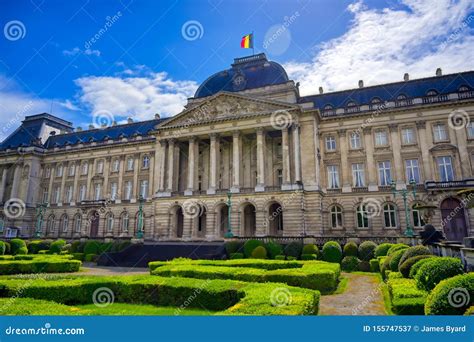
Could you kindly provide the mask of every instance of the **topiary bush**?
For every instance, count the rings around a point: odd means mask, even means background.
[[[86,256],[89,254],[99,254],[100,248],[100,242],[93,240],[88,240],[84,246],[83,252]]]
[[[315,254],[302,254],[301,256],[301,260],[317,260],[317,255]]]
[[[439,258],[434,258],[430,259],[421,266],[418,271],[415,277],[416,283],[418,288],[428,291],[432,290],[440,281],[445,279],[450,278],[463,273],[464,272],[462,263],[460,259],[449,257],[443,257]]]
[[[343,258],[341,262],[341,266],[342,270],[347,271],[345,272],[350,272],[358,270],[359,259],[357,257],[353,256],[347,256]]]
[[[356,243],[352,241],[350,241],[344,245],[343,252],[344,256],[352,256],[357,257],[358,255],[358,247]]]
[[[424,263],[429,261],[427,257],[426,259],[422,259],[416,262],[411,268],[409,274],[409,278],[414,279],[419,269]]]
[[[302,255],[308,254],[311,255],[316,255],[316,257],[319,253],[319,250],[317,246],[314,244],[308,244],[304,246],[302,251]]]
[[[76,260],[84,261],[84,253],[72,253],[73,259]]]
[[[393,244],[388,250],[386,255],[389,256],[396,252],[397,251],[403,249],[409,248],[409,246],[405,244],[401,243],[397,244]]]
[[[98,258],[98,255],[96,254],[86,254],[85,257],[85,261],[88,262],[96,262]]]
[[[386,279],[386,271],[389,271],[390,269],[390,264],[392,257],[393,256],[388,256],[384,257],[381,257],[386,259],[381,260],[380,265],[380,272],[382,276],[383,279]]]
[[[6,250],[6,246],[4,242],[2,241],[0,241],[0,255],[4,255]]]
[[[388,251],[393,245],[392,243],[383,243],[379,245],[378,245],[375,250],[374,253],[376,258],[382,256],[386,256]]]
[[[292,261],[297,260],[297,257],[295,257],[290,255],[286,257],[288,259],[286,260]]]
[[[267,257],[267,252],[264,246],[258,246],[252,251],[251,256],[252,258],[257,259],[266,259]]]
[[[19,248],[16,252],[16,255],[24,255],[28,254],[28,250],[26,246],[24,247]]]
[[[402,257],[399,262],[399,266],[400,266],[408,259],[415,256],[424,255],[429,255],[431,254],[430,250],[426,247],[422,245],[418,245],[416,246],[410,247],[406,249]]]
[[[428,258],[432,258],[434,256],[428,255],[418,255],[407,259],[402,263],[400,260],[399,265],[399,270],[403,276],[405,278],[409,278],[410,271],[413,265],[414,265],[420,260]]]
[[[403,255],[405,251],[404,249],[399,249],[401,250],[398,250],[391,255],[390,267],[391,271],[398,272],[398,268],[399,262]]]
[[[231,258],[229,259],[244,259],[244,254],[242,253],[235,252],[237,253],[231,253],[229,257]]]
[[[229,241],[225,243],[225,247],[227,255],[229,256],[234,253],[238,253],[241,252],[242,247],[242,243],[239,241],[235,240],[233,241]],[[114,246],[114,251],[119,251],[116,249],[118,248]]]
[[[276,257],[275,255],[275,260],[285,260],[286,256],[284,255],[277,255]]]
[[[462,315],[468,308],[474,304],[474,272],[471,273],[460,275],[447,279],[441,281],[428,296],[425,305],[425,315]]]
[[[245,257],[250,258],[254,249],[257,247],[262,246],[263,248],[263,242],[259,240],[252,239],[246,241],[243,247],[244,249],[244,253]]]
[[[264,246],[268,253],[269,258],[271,259],[275,259],[276,256],[279,255],[283,254],[283,248],[279,243],[272,241],[268,241]]]
[[[285,248],[285,254],[288,256],[294,257],[295,259],[299,258],[302,253],[303,246],[302,243],[296,242],[290,242]]]
[[[37,254],[39,250],[43,249],[44,248],[40,248],[41,240],[33,240],[29,242],[27,246],[29,254]]]
[[[370,263],[370,272],[380,272],[380,266],[379,259],[371,259],[369,263]]]
[[[21,239],[19,239],[15,238],[17,239],[13,239],[10,241],[11,253],[13,255],[19,254],[18,253],[19,249],[23,248],[27,248],[26,245],[25,241]],[[26,253],[20,253],[23,254],[28,254]]]
[[[75,241],[71,243],[71,247],[70,252],[73,253],[82,253],[84,248],[85,243],[84,243],[80,241]]]
[[[371,266],[369,261],[361,260],[359,260],[358,269],[359,271],[366,272],[370,272],[371,270]]]
[[[5,241],[4,240],[5,248],[5,254],[11,254],[11,246],[9,242]]]
[[[322,252],[323,260],[330,262],[338,263],[341,261],[342,257],[342,250],[340,244],[334,241],[328,241],[323,245]]]
[[[60,254],[60,251],[61,253],[63,247],[66,245],[66,241],[61,239],[58,240],[53,242],[51,245],[49,250],[50,254]]]
[[[374,259],[374,252],[377,246],[373,241],[363,241],[359,246],[358,253],[359,259],[365,261],[370,261],[373,257]]]

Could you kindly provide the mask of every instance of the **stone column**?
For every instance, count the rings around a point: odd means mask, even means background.
[[[167,144],[166,140],[160,140],[159,143],[158,158],[156,158],[155,163],[155,169],[158,170],[157,174],[158,178],[157,176],[158,195],[160,196],[164,193],[165,189],[165,180],[166,170],[165,166],[166,160],[166,152]]]
[[[366,166],[368,173],[368,191],[378,191],[378,187],[376,169],[374,155],[374,147],[371,128],[366,126],[363,130],[364,134],[366,161]]]
[[[6,185],[8,172],[8,168],[4,165],[3,171],[2,172],[2,176],[0,186],[0,203],[3,203],[4,201],[4,197]]]
[[[291,181],[290,162],[289,145],[288,128],[284,127],[282,130],[282,174],[283,178],[282,183],[282,190],[291,190]]]
[[[116,198],[115,203],[121,203],[121,199],[123,198],[123,177],[125,166],[125,160],[124,156],[120,156],[119,159],[119,170],[118,181],[117,194]]]
[[[342,192],[352,192],[351,181],[351,176],[349,168],[348,159],[348,147],[346,129],[341,129],[338,131],[339,137],[340,150],[341,162],[340,173],[342,177],[341,181],[342,185]]]
[[[255,188],[255,192],[265,192],[265,153],[266,148],[265,143],[265,131],[261,128],[259,128],[256,133],[257,135],[257,179],[258,181]]]
[[[233,154],[233,182],[232,186],[230,190],[232,193],[236,193],[240,192],[240,170],[241,148],[241,139],[240,132],[236,130],[233,134],[233,142],[232,146]]]
[[[394,165],[396,182],[397,184],[397,188],[406,188],[406,184],[404,178],[404,172],[403,161],[401,155],[401,145],[399,133],[398,128],[398,124],[389,124],[389,129],[391,136],[391,141],[393,157],[393,161]]]
[[[61,183],[60,188],[60,200],[59,198],[60,203],[58,203],[58,205],[62,205],[62,203],[66,202],[65,199],[65,195],[64,191],[65,189],[65,185],[67,174],[68,168],[66,164],[64,163],[63,162],[62,169],[63,167]],[[59,232],[59,229],[58,230]]]
[[[155,173],[159,172],[158,171],[158,169],[153,167],[155,162],[155,156],[154,154],[150,154],[149,159],[150,157],[148,173],[149,171],[148,189],[147,198],[152,198],[154,194],[154,190],[155,184],[154,179],[155,181]]]
[[[88,169],[86,189],[86,200],[91,200],[92,198],[91,192],[92,193],[93,193],[92,178],[95,172],[95,168],[94,166],[95,164],[93,159],[90,159],[88,162]]]
[[[111,157],[109,156],[105,158],[103,173],[104,180],[103,185],[103,198],[108,198],[109,192],[108,188],[109,186],[109,179],[110,169]]]
[[[132,194],[131,203],[135,203],[137,199],[139,194],[138,186],[138,177],[140,165],[139,160],[140,162],[140,155],[138,154],[137,153],[134,157],[134,166],[133,173],[134,171],[133,180],[133,185]]]
[[[76,204],[77,199],[78,183],[80,171],[80,163],[78,162],[73,162],[74,164],[74,175],[73,188],[72,203],[69,204],[72,206]]]
[[[47,200],[48,204],[51,204],[52,194],[53,182],[54,178],[55,164],[51,164],[49,165],[50,169],[50,177],[48,187],[48,198]],[[12,195],[11,197],[13,197]],[[13,191],[12,192],[13,194]]]
[[[210,167],[209,174],[210,172],[209,182],[209,187],[206,194],[215,194],[217,186],[217,179],[218,165],[217,161],[219,145],[219,138],[217,134],[213,133],[210,136]]]
[[[298,124],[294,124],[293,127],[293,144],[294,150],[295,178],[295,182],[297,185],[301,183],[302,180],[301,175],[301,158],[300,137],[300,128]]]
[[[456,175],[456,179],[463,179],[470,178],[471,175],[470,164],[468,161],[470,160],[469,153],[467,147],[467,138],[466,131],[464,126],[460,127],[461,128],[454,129],[458,148],[459,154],[459,158],[461,162],[461,175]]]
[[[417,121],[416,126],[418,131],[419,145],[421,151],[424,177],[424,180],[433,180],[432,172],[430,164],[430,156],[427,139],[426,132],[426,121]]]
[[[10,198],[18,198],[19,194],[20,184],[21,179],[21,175],[22,165],[18,164],[17,164],[13,167],[15,167],[14,172],[14,176],[12,185]]]
[[[186,197],[187,196],[191,196],[193,194],[194,186],[195,171],[196,165],[195,166],[196,152],[196,138],[192,136],[189,140],[188,153],[188,158],[187,179],[187,188],[185,192]]]
[[[174,174],[175,154],[175,139],[170,139],[168,143],[169,143],[168,148],[168,178],[167,187],[166,191],[170,194],[173,192],[174,188]]]

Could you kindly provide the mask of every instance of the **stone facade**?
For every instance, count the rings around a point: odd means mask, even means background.
[[[48,140],[33,141],[19,146],[2,145],[0,156],[0,199],[4,204],[1,215],[2,232],[7,235],[77,238],[131,238],[137,236],[139,207],[143,208],[144,240],[164,241],[177,240],[222,240],[228,229],[228,214],[234,236],[397,236],[403,234],[407,225],[402,190],[407,189],[408,220],[415,230],[421,229],[421,213],[410,209],[417,203],[437,206],[431,220],[437,227],[444,226],[449,239],[474,234],[474,214],[459,202],[458,190],[473,186],[474,129],[470,125],[452,127],[453,112],[468,120],[474,113],[474,94],[471,87],[445,95],[434,94],[390,101],[348,104],[342,107],[321,107],[310,97],[300,97],[297,83],[287,82],[233,91],[221,90],[210,96],[191,98],[183,112],[169,119],[143,122],[153,128],[144,132],[139,122],[84,131],[72,131],[68,123],[47,114],[27,118],[22,126],[31,121],[40,121],[50,135]],[[461,206],[452,221],[442,225],[442,221],[457,205]],[[41,203],[45,207],[41,229],[37,230]],[[107,135],[112,128],[129,132],[117,136]],[[392,181],[399,192],[396,197],[392,192]]]

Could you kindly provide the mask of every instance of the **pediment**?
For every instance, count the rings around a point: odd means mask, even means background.
[[[436,145],[429,150],[432,152],[437,151],[452,150],[456,150],[458,149],[457,146],[453,145],[454,144],[444,143],[446,144],[442,144]]]
[[[259,115],[267,113],[272,113],[276,111],[289,111],[298,109],[299,106],[275,101],[257,99],[245,96],[232,94],[227,92],[220,92],[201,103],[178,114],[158,127],[162,128],[167,127],[172,127],[197,124],[208,122],[231,119],[236,119],[251,115]]]

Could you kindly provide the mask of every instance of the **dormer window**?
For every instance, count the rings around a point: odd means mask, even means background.
[[[466,86],[461,86],[458,91],[461,92],[465,92],[469,91],[469,88]]]
[[[401,94],[397,96],[396,101],[395,103],[397,107],[406,106],[410,104],[408,99],[406,95],[405,94]]]
[[[351,101],[347,103],[346,110],[347,113],[351,113],[359,111],[359,109],[357,105],[354,101]]]
[[[323,109],[323,113],[327,115],[331,115],[335,114],[335,111],[333,106],[329,104],[325,105]]]
[[[438,92],[434,90],[429,90],[426,94],[426,96],[433,97],[433,96],[437,96],[438,94]]]
[[[461,86],[458,91],[459,93],[458,95],[460,99],[469,98],[473,97],[474,95],[474,93],[469,87],[465,86]]]

